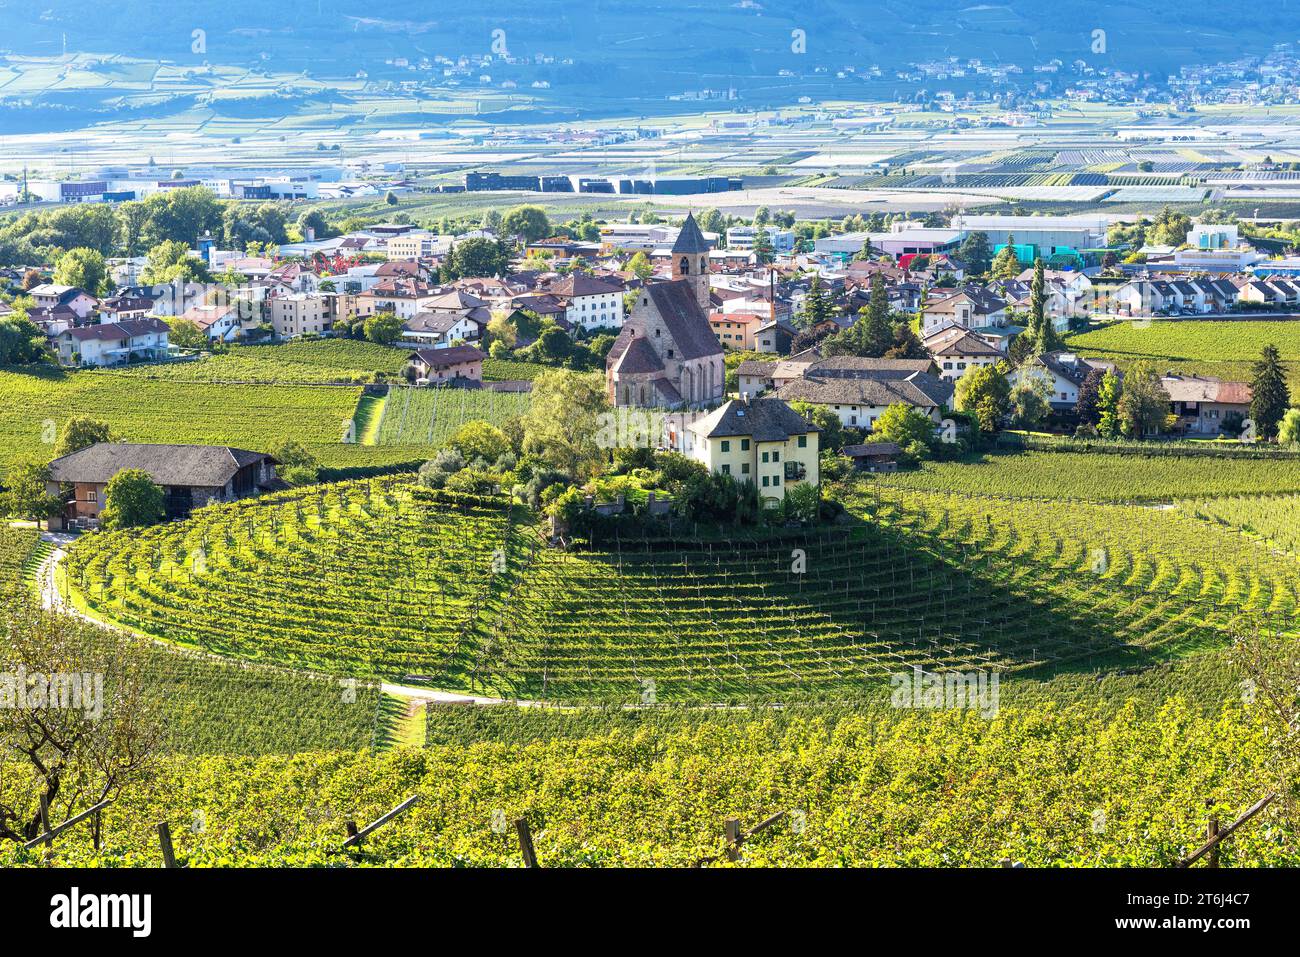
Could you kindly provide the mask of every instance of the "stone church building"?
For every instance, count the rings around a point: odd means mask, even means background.
[[[645,284],[608,355],[606,373],[609,398],[615,406],[654,408],[698,407],[722,400],[724,393],[723,349],[710,325],[709,247],[692,214],[687,218],[672,249],[672,281]]]

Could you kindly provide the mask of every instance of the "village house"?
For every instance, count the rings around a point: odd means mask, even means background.
[[[1039,355],[1011,372],[1007,379],[1014,387],[1032,377],[1046,383],[1049,403],[1054,410],[1065,411],[1072,409],[1077,405],[1080,388],[1090,373],[1095,369],[1103,373],[1117,370],[1114,363],[1093,359],[1087,359],[1072,353],[1057,351]]]
[[[26,312],[27,318],[41,329],[48,338],[52,338],[68,329],[85,324],[81,318],[69,308],[65,306],[29,308]]]
[[[461,289],[452,289],[425,300],[424,308],[409,316],[404,316],[402,341],[424,343],[437,347],[480,342],[492,315],[487,301]]]
[[[754,482],[765,506],[779,503],[790,486],[805,483],[815,486],[819,484],[819,430],[778,398],[763,398],[731,400],[686,427],[691,439],[691,456],[702,463],[712,472]]]
[[[378,265],[373,273],[377,282],[387,278],[404,278],[428,282],[432,276],[432,270],[426,265],[416,260],[410,259],[399,259],[386,262]]]
[[[1161,384],[1170,399],[1170,412],[1178,418],[1174,431],[1202,435],[1217,435],[1224,431],[1224,419],[1235,413],[1239,423],[1248,417],[1252,396],[1252,389],[1249,383],[1228,381],[1213,377],[1183,374],[1167,374],[1161,377]]]
[[[764,322],[754,331],[752,349],[757,352],[784,355],[788,355],[798,333],[796,329],[784,320],[778,319]]]
[[[1300,290],[1279,288],[1274,283],[1263,281],[1243,283],[1241,287],[1230,280],[1199,277],[1182,279],[1136,279],[1122,285],[1114,291],[1111,301],[1119,314],[1129,316],[1147,316],[1185,313],[1201,314],[1228,311],[1240,301],[1277,305],[1293,302],[1300,298]]]
[[[69,366],[102,366],[121,365],[133,361],[145,361],[166,358],[169,350],[169,326],[158,318],[149,317],[141,319],[128,320],[67,328],[54,339],[60,363]]]
[[[928,360],[866,360],[855,357],[831,357],[809,366],[799,378],[793,379],[776,389],[774,396],[787,401],[802,401],[823,406],[837,415],[845,427],[870,429],[887,407],[902,402],[940,423],[944,409],[950,408],[954,390],[953,383],[933,374],[933,364]]]
[[[219,254],[212,256],[211,268],[222,273],[232,273],[241,277],[248,282],[262,281],[268,278],[276,268],[275,260],[267,257],[244,256],[236,252],[231,254]]]
[[[269,285],[284,287],[293,292],[304,293],[314,293],[318,291],[320,282],[319,277],[309,266],[296,262],[287,262],[278,265],[267,274],[266,279]]]
[[[926,336],[953,325],[959,325],[969,328],[989,326],[1005,326],[1007,321],[1007,303],[983,287],[971,286],[928,301],[923,307],[921,335]]]
[[[117,322],[124,320],[147,318],[153,311],[156,302],[151,296],[124,294],[119,294],[102,301],[98,308],[99,321]]]
[[[452,245],[451,237],[438,235],[421,230],[387,238],[385,242],[385,253],[390,260],[425,260],[444,255],[449,251]]]
[[[67,308],[81,320],[87,319],[100,303],[95,297],[77,287],[44,283],[31,288],[28,293],[36,307],[46,309]]]
[[[940,377],[951,382],[959,379],[969,368],[980,368],[993,365],[1007,357],[1002,350],[990,340],[962,326],[951,326],[924,338],[922,343],[939,368]]]
[[[267,299],[268,317],[276,336],[282,338],[292,338],[307,334],[321,334],[329,331],[332,325],[330,304],[325,296],[317,293],[301,292],[273,295]]]
[[[1300,289],[1284,279],[1271,277],[1267,279],[1257,279],[1249,282],[1242,286],[1239,292],[1239,301],[1241,302],[1282,307],[1296,303],[1300,298]]]
[[[480,340],[485,326],[463,314],[450,312],[421,312],[402,324],[402,342],[417,343],[433,348],[444,348],[458,345],[476,343]]]
[[[283,486],[276,477],[276,460],[268,455],[235,448],[208,446],[111,443],[100,443],[51,461],[48,494],[61,497],[64,485],[73,487],[60,518],[51,519],[51,528],[97,527],[107,484],[117,473],[128,468],[142,470],[163,489],[167,519],[186,518],[192,510],[214,502],[226,502]]]
[[[519,311],[529,311],[541,318],[550,318],[564,324],[564,328],[569,328],[568,321],[565,317],[567,313],[567,306],[564,301],[555,296],[543,293],[522,295],[510,299],[507,308],[513,313]]]
[[[237,304],[227,305],[195,305],[186,310],[180,319],[194,323],[211,341],[234,341],[241,333],[244,321],[243,315],[249,311],[247,306],[242,307]]]
[[[813,348],[781,360],[745,360],[736,367],[738,389],[741,395],[755,395],[766,391],[777,390],[810,374],[842,377],[905,377],[913,373],[935,374],[935,363],[929,359],[903,359],[844,356],[823,357],[817,349]]]
[[[709,317],[710,326],[724,346],[732,349],[749,351],[755,348],[755,332],[767,319],[766,314],[762,314],[738,312],[734,313],[714,312]]]
[[[457,380],[482,382],[482,361],[487,357],[478,349],[471,346],[458,346],[449,348],[429,349],[417,349],[408,355],[408,368],[414,371],[416,385],[441,385]]]
[[[549,285],[545,292],[563,302],[565,309],[565,317],[572,327],[588,331],[601,328],[620,328],[623,323],[623,295],[627,291],[623,283],[616,280],[591,276],[581,272],[574,272],[564,278]]]
[[[419,280],[402,277],[389,277],[376,282],[371,288],[357,295],[357,316],[368,317],[379,313],[390,312],[405,320],[413,317],[420,312],[432,310],[437,300],[441,299],[450,306],[443,294]]]

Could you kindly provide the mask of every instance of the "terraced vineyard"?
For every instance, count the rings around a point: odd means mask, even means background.
[[[918,664],[928,669],[1025,671],[1049,667],[1136,664],[1226,643],[1239,615],[1288,622],[1300,611],[1300,565],[1238,534],[1177,512],[1140,507],[1021,501],[882,489],[855,502],[870,525],[785,541],[720,543],[654,542],[597,552],[543,553],[518,588],[478,670],[497,673],[521,697],[599,698],[648,694],[668,700],[789,692],[853,694],[870,682]]]
[[[7,602],[29,590],[24,579],[24,569],[38,544],[38,534],[35,529],[15,528],[0,523],[0,601]]]
[[[445,684],[460,684],[477,622],[495,601],[499,569],[506,570],[513,559],[512,512],[501,503],[463,500],[424,492],[404,476],[282,492],[265,498],[199,510],[191,520],[132,532],[100,533],[82,538],[67,556],[67,575],[78,597],[92,613],[155,637],[219,653],[338,674],[400,676],[412,673],[430,675]]]
[[[1300,559],[1300,495],[1283,496],[1258,496],[1205,499],[1182,504],[1190,513],[1206,519],[1239,529],[1250,535],[1257,536],[1273,548],[1283,550]]]
[[[1105,590],[1128,596],[1145,595],[1188,606],[1185,620],[1215,624],[1226,614],[1242,613],[1287,622],[1300,615],[1300,566],[1292,556],[1280,554],[1235,530],[1201,520],[1184,510],[1120,505],[1054,502],[1049,507],[1040,502],[949,494],[885,491],[862,503],[875,521],[905,530],[909,537],[924,537],[949,554],[960,554],[963,563],[984,563],[994,574],[1033,578],[1041,585],[1078,587],[1101,583]],[[1148,647],[1165,641],[1161,631],[1148,622]]]
[[[1166,502],[1181,498],[1300,492],[1300,469],[1294,459],[1267,460],[1203,457],[1176,457],[1155,455],[1061,451],[1033,451],[1024,453],[1004,453],[975,456],[960,462],[926,462],[921,469],[877,476],[872,481],[880,486],[939,492],[948,491],[979,494],[1120,502]]]
[[[531,698],[579,700],[723,700],[755,695],[849,697],[914,664],[937,670],[993,669],[1038,675],[1063,668],[1137,665],[1224,645],[1242,616],[1291,623],[1300,613],[1300,567],[1293,556],[1186,509],[990,497],[862,483],[849,496],[856,523],[808,532],[771,531],[759,538],[642,540],[569,551],[547,548],[505,503],[427,492],[402,476],[290,492],[201,511],[190,522],[85,537],[71,551],[66,572],[79,600],[93,613],[154,636],[215,652],[338,674],[387,677],[426,676],[439,686]]]
[[[553,367],[519,360],[487,358],[483,363],[483,377],[487,381],[525,380],[531,381],[544,372],[552,371]]]
[[[527,411],[531,397],[529,393],[499,392],[487,389],[465,389],[392,387],[377,434],[378,445],[440,446],[467,421],[482,420],[499,424],[510,418],[523,415]]]
[[[253,755],[339,749],[370,749],[386,744],[392,717],[386,711],[390,703],[373,683],[319,677],[202,657],[159,647],[150,658],[149,682],[156,695],[165,751],[184,754]]]
[[[163,751],[188,754],[247,754],[292,753],[305,750],[369,748],[385,744],[389,720],[378,686],[363,682],[345,682],[198,656],[159,647],[149,654],[147,678],[163,735]],[[0,526],[0,600],[10,603],[35,600],[31,581],[33,556],[41,553],[37,530]],[[11,663],[3,651],[5,642],[0,638],[0,663]]]

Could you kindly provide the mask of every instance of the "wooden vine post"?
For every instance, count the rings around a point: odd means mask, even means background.
[[[729,817],[724,820],[724,833],[726,845],[725,849],[728,860],[734,862],[739,861],[741,857],[740,847],[744,839],[741,830],[739,819],[734,817]]]
[[[157,828],[163,859],[163,866],[166,868],[176,868],[177,866],[172,843],[169,824],[165,821],[158,823]]]
[[[1187,868],[1203,857],[1208,857],[1207,866],[1218,867],[1218,846],[1238,829],[1253,818],[1277,799],[1276,792],[1267,795],[1253,805],[1239,817],[1225,828],[1219,829],[1217,816],[1211,815],[1207,825],[1207,841],[1200,848],[1177,863],[1176,868]]]
[[[515,821],[515,826],[519,841],[521,853],[526,868],[538,868],[538,864],[528,822],[522,817]]]

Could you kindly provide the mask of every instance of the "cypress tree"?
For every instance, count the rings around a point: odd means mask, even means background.
[[[1250,406],[1250,417],[1254,424],[1256,437],[1272,442],[1277,436],[1279,423],[1289,406],[1290,398],[1278,349],[1275,345],[1270,343],[1263,348],[1260,360],[1253,366],[1252,390],[1253,394]]]

